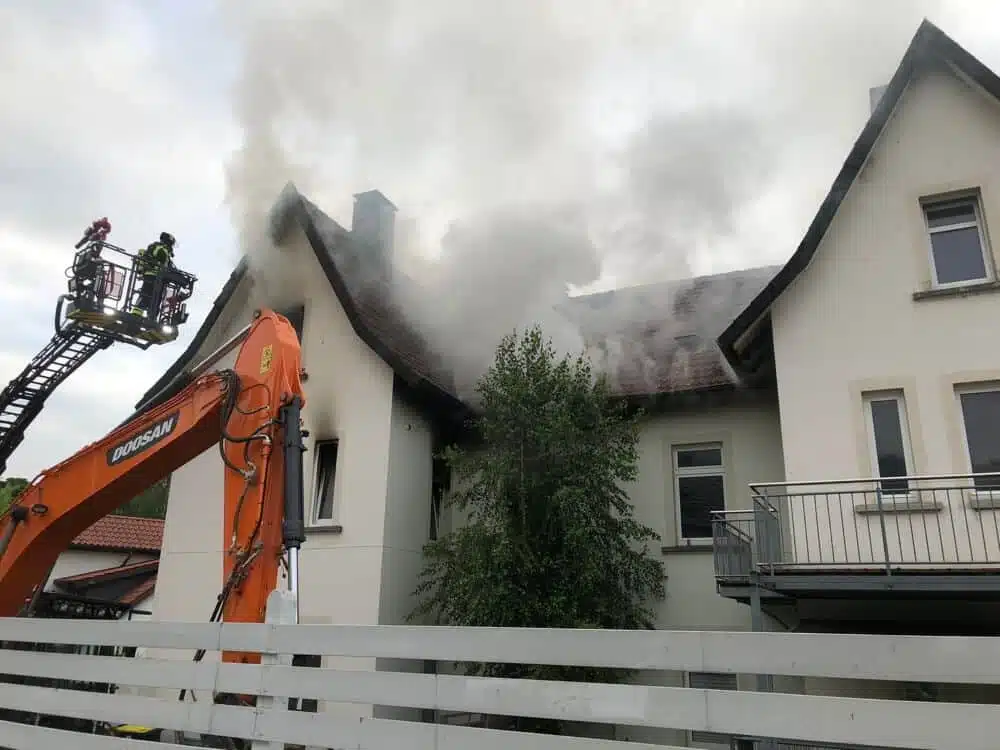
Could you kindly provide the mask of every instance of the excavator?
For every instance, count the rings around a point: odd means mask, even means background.
[[[212,622],[263,622],[269,595],[277,587],[280,568],[287,565],[288,590],[298,596],[298,551],[305,539],[302,480],[303,428],[300,414],[306,402],[302,387],[301,349],[294,327],[285,317],[267,308],[255,311],[252,322],[192,369],[193,381],[174,397],[132,419],[34,479],[0,518],[0,617],[31,616],[31,606],[59,555],[77,535],[143,490],[216,444],[223,462],[225,511],[223,585],[210,618]],[[229,651],[222,654],[224,662],[258,663],[260,654]],[[210,369],[239,346],[233,368]],[[151,728],[122,726],[117,733],[150,736]],[[217,696],[215,700],[252,702],[252,696]]]
[[[302,478],[303,436],[301,412],[305,404],[300,344],[291,322],[271,309],[259,309],[245,328],[192,369],[192,382],[174,397],[136,416],[66,460],[42,472],[21,493],[0,519],[0,617],[30,616],[32,604],[44,585],[57,558],[77,535],[146,488],[217,444],[224,471],[223,582],[210,621],[263,623],[269,594],[277,588],[282,567],[287,568],[287,590],[298,596],[298,552],[305,539]],[[256,653],[224,652],[224,662],[259,663]],[[121,726],[117,734],[134,733],[150,738],[151,728]],[[217,701],[252,703],[253,696],[216,696]],[[234,367],[212,369],[238,348]]]

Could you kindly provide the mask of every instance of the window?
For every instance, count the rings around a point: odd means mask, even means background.
[[[986,280],[992,277],[986,246],[981,209],[977,197],[971,196],[943,201],[924,202],[923,209],[929,237],[931,257],[935,286],[946,286]]]
[[[891,494],[906,493],[909,488],[907,479],[885,479],[893,477],[905,477],[912,474],[912,457],[910,447],[908,421],[906,417],[905,401],[902,392],[888,392],[875,394],[865,394],[866,414],[873,465],[878,477],[882,478],[880,485],[883,493]]]
[[[335,482],[338,452],[338,440],[327,440],[325,441],[317,441],[315,446],[316,456],[316,471],[313,498],[314,517],[317,522],[332,521],[334,517],[334,504]]]
[[[688,672],[687,677],[688,688],[707,690],[738,690],[737,674],[705,672]],[[730,735],[704,731],[690,731],[690,742],[704,745],[730,747],[731,739]]]
[[[684,540],[712,539],[712,511],[724,510],[724,475],[721,444],[704,445],[679,447],[674,450],[675,494],[679,506],[680,538]]]
[[[1000,472],[1000,389],[969,389],[959,393],[959,399],[971,469],[974,474]],[[1000,477],[985,477],[975,478],[975,488],[981,491],[1000,490]]]
[[[278,312],[285,317],[293,327],[296,333],[298,339],[301,344],[304,324],[304,316],[305,312],[304,305],[298,305],[278,310]]]

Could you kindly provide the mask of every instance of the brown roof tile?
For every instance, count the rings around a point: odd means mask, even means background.
[[[735,382],[715,340],[779,270],[774,266],[629,288],[571,298],[560,309],[571,318],[577,320],[587,341],[599,348],[604,341],[613,362],[608,368],[614,390],[625,396],[690,391],[729,385]],[[440,357],[393,300],[406,297],[405,287],[415,283],[394,269],[392,283],[397,294],[390,294],[386,275],[369,253],[361,252],[351,233],[289,185],[278,199],[274,215],[276,239],[293,220],[301,226],[357,334],[407,382],[427,390],[439,411],[459,415],[470,407],[459,400],[453,378]],[[171,395],[171,382],[177,387],[196,350],[232,294],[247,265],[241,262],[186,352],[144,396],[137,409],[147,409]]]
[[[134,606],[154,592],[158,576],[154,575],[140,583],[134,588],[119,597],[118,602],[125,605]]]
[[[445,367],[441,358],[412,324],[394,300],[385,271],[373,258],[373,254],[360,252],[350,233],[309,200],[301,198],[306,213],[316,230],[316,234],[345,284],[346,290],[362,323],[394,357],[395,363],[450,395],[455,396],[453,379]],[[394,268],[392,283],[396,288],[412,287],[416,283]]]
[[[638,286],[571,298],[560,310],[579,325],[586,340],[600,349],[602,342],[610,342],[615,350],[603,364],[611,377],[612,390],[622,395],[640,395],[708,389],[732,384],[735,380],[714,339],[776,273],[779,266],[768,266],[657,284]],[[342,279],[354,307],[366,327],[393,356],[396,362],[446,393],[456,396],[454,380],[442,361],[394,302],[384,272],[351,242],[350,233],[308,200],[301,198],[306,213]],[[392,284],[403,291],[415,282],[395,269]]]
[[[120,515],[110,515],[101,519],[73,540],[71,547],[81,549],[139,551],[159,553],[161,549],[164,524],[163,520]]]
[[[68,576],[61,577],[52,581],[57,585],[70,587],[93,584],[119,578],[158,572],[159,559],[152,560],[144,561],[94,570]]]

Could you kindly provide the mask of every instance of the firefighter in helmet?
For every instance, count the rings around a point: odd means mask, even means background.
[[[132,309],[133,314],[147,313],[155,319],[159,300],[153,298],[158,275],[172,264],[176,240],[170,233],[161,232],[158,241],[153,242],[138,252],[136,258],[136,272],[142,276],[142,284],[139,291],[137,303]]]

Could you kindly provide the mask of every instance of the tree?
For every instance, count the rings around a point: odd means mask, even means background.
[[[165,518],[169,488],[169,477],[156,483],[113,512],[118,515],[128,515],[161,519]],[[12,501],[28,484],[29,480],[17,476],[5,479],[0,479],[0,512],[5,511]]]
[[[480,443],[472,450],[448,449],[444,456],[452,472],[453,489],[446,502],[467,516],[467,523],[425,546],[425,562],[415,593],[419,603],[409,618],[449,625],[476,626],[639,629],[653,627],[653,601],[664,597],[662,562],[648,554],[648,544],[659,535],[634,519],[632,507],[623,485],[637,477],[638,414],[629,414],[625,401],[612,397],[605,378],[596,378],[584,357],[560,359],[537,325],[519,337],[515,332],[501,340],[493,366],[476,385],[483,407],[475,422]],[[489,676],[619,682],[630,674],[620,670],[501,664],[466,664],[468,673]],[[517,729],[557,732],[558,723],[514,720]]]
[[[160,519],[165,519],[169,489],[169,475],[148,488],[124,505],[113,511],[117,515],[126,515]]]
[[[14,499],[28,484],[29,480],[19,477],[12,477],[4,479],[0,479],[0,512],[4,512]]]

